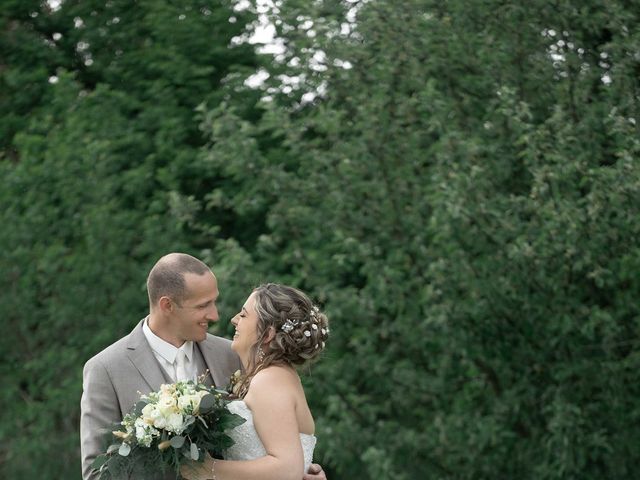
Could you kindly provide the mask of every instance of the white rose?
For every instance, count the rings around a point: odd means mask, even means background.
[[[175,433],[178,434],[182,433],[183,425],[183,415],[176,413],[171,413],[167,418],[167,422],[166,429]]]
[[[184,395],[178,398],[178,406],[181,411],[185,411],[188,407],[193,407],[192,397],[189,395]]]
[[[170,415],[171,413],[175,413],[177,409],[176,401],[173,396],[166,395],[162,395],[158,401],[157,407],[161,414],[166,417]]]
[[[141,415],[144,421],[149,424],[153,423],[154,418],[158,416],[160,414],[159,413],[155,405],[151,404],[147,404],[141,411]]]
[[[153,426],[156,428],[161,429],[165,429],[167,424],[166,418],[160,415],[159,416],[153,419]]]
[[[197,392],[192,395],[185,395],[179,398],[178,405],[183,412],[186,408],[190,406],[193,412],[196,412],[200,403],[201,397]]]
[[[192,400],[193,408],[194,412],[197,412],[199,407],[200,402],[204,395],[200,395],[197,391],[191,398]],[[207,394],[205,391],[205,395]]]
[[[144,418],[145,422],[152,425],[156,428],[163,429],[166,425],[166,419],[156,407],[149,410]],[[143,414],[145,413],[143,408]]]

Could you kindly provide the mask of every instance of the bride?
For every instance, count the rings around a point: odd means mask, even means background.
[[[294,367],[314,359],[323,351],[329,332],[327,317],[314,305],[304,293],[292,287],[276,284],[265,284],[255,289],[246,301],[241,310],[231,321],[235,327],[232,348],[239,355],[246,373],[233,388],[239,399],[229,403],[229,409],[245,418],[246,422],[228,433],[236,443],[226,452],[225,460],[215,460],[208,456],[203,463],[193,463],[182,468],[181,475],[188,480],[256,480],[300,480],[311,464],[316,438],[314,434],[314,421],[308,406],[300,379]]]

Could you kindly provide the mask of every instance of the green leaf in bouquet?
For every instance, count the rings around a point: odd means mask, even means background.
[[[131,413],[137,417],[141,415],[142,411],[142,410],[148,403],[147,401],[141,400],[135,404],[135,405]]]
[[[185,437],[181,436],[178,435],[171,438],[170,442],[172,447],[176,449],[177,449],[181,448],[184,444],[185,440]]]
[[[190,451],[190,455],[192,460],[197,461],[199,458],[199,451],[197,446],[195,443],[191,443]]]
[[[126,443],[122,443],[119,448],[118,451],[119,455],[123,456],[124,457],[128,456],[131,450],[131,449],[130,445]]]
[[[217,442],[216,444],[217,448],[221,450],[225,450],[229,448],[234,445],[234,442],[232,438],[226,435],[217,438]]]
[[[99,470],[109,459],[110,458],[106,455],[98,455],[94,460],[91,465],[91,468],[94,469]]]
[[[200,402],[199,409],[201,414],[205,414],[209,412],[215,406],[216,400],[215,396],[211,394],[207,394],[202,398]]]
[[[235,414],[229,412],[221,416],[219,423],[221,430],[227,430],[232,429],[242,424],[246,421],[242,416]]]
[[[201,421],[205,429],[207,429],[209,428],[206,422],[202,416],[198,416],[194,418],[196,418]]]
[[[186,428],[193,424],[195,421],[195,417],[193,416],[188,416],[184,422],[184,428],[186,431]]]

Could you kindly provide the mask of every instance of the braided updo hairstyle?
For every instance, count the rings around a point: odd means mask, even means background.
[[[267,283],[255,288],[255,307],[258,319],[257,332],[257,341],[251,348],[251,361],[242,379],[234,390],[240,398],[246,395],[250,381],[259,371],[271,365],[280,365],[299,366],[316,359],[324,349],[329,333],[328,318],[312,302],[306,294],[295,288],[281,284]],[[263,343],[272,331],[276,334],[269,343]],[[258,350],[261,345],[263,355],[258,359]]]

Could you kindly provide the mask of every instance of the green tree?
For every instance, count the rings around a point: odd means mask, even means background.
[[[77,478],[80,472],[78,423],[82,365],[92,355],[127,332],[146,311],[145,276],[155,260],[165,252],[179,250],[199,254],[213,231],[199,232],[189,228],[190,195],[202,195],[220,178],[197,159],[203,140],[195,120],[195,107],[204,102],[214,107],[226,95],[233,99],[234,91],[223,92],[224,79],[249,69],[255,70],[256,58],[250,45],[231,46],[231,39],[242,32],[252,14],[233,11],[231,2],[89,2],[64,1],[55,11],[42,2],[9,2],[2,13],[3,67],[1,74],[3,116],[0,203],[0,220],[8,226],[0,234],[1,303],[8,313],[0,345],[3,350],[2,378],[9,380],[0,397],[9,408],[3,410],[0,432],[0,476],[8,478]]]
[[[327,355],[307,380],[308,396],[317,415],[320,459],[337,478],[628,478],[640,456],[637,429],[629,428],[637,419],[638,309],[633,300],[638,294],[638,179],[638,17],[627,2],[554,3],[543,1],[511,6],[496,2],[381,2],[316,2],[313,10],[296,1],[281,2],[274,17],[287,49],[280,57],[300,79],[298,88],[285,89],[277,77],[265,85],[264,115],[256,125],[231,103],[206,113],[202,126],[210,134],[209,156],[229,179],[212,193],[241,218],[251,208],[266,208],[268,233],[238,241],[262,277],[293,283],[311,291],[325,305],[333,322],[333,338]],[[322,93],[309,105],[302,95],[320,87]]]

